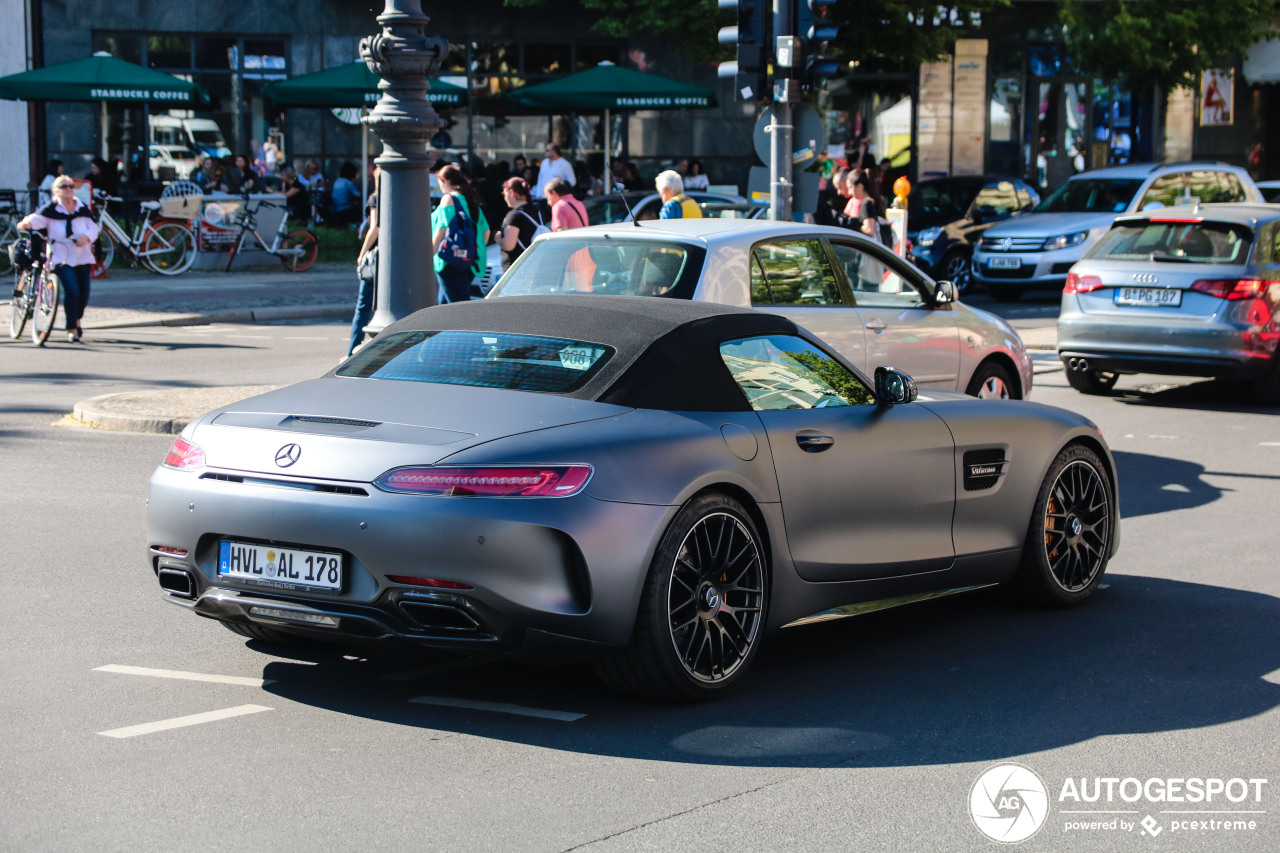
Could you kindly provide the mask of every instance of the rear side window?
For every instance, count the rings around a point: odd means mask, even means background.
[[[757,304],[840,305],[841,299],[835,278],[820,240],[815,239],[794,239],[756,245],[753,255],[757,265],[753,265],[752,298]]]
[[[1119,224],[1111,229],[1088,254],[1089,258],[1109,260],[1129,260],[1238,265],[1247,263],[1253,238],[1250,229],[1234,224],[1185,220],[1153,220]]]
[[[464,331],[415,331],[379,336],[375,341],[350,359],[336,373],[340,376],[499,388],[550,393],[567,393],[582,387],[614,353],[613,348],[596,343],[517,334]]]

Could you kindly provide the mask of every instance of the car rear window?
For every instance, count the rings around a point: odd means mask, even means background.
[[[1124,212],[1143,182],[1135,179],[1088,179],[1082,178],[1067,181],[1035,207],[1035,212]]]
[[[647,295],[691,299],[696,287],[705,251],[699,247],[670,241],[617,239],[601,236],[575,236],[561,239],[546,239],[531,246],[505,274],[491,293],[490,297],[564,293],[586,293],[602,295]]]
[[[528,335],[454,330],[450,331],[410,331],[384,334],[359,352],[336,371],[339,376],[487,387],[550,393],[567,393],[575,390],[587,382],[614,353],[613,347],[594,343]]]
[[[1109,260],[1132,260],[1233,265],[1243,265],[1247,263],[1253,239],[1252,231],[1244,226],[1227,223],[1178,219],[1153,219],[1118,223],[1088,252],[1088,257]]]

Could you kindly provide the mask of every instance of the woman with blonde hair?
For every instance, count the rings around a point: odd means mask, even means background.
[[[62,175],[52,182],[53,200],[38,211],[23,218],[16,226],[21,231],[37,230],[45,232],[51,253],[50,260],[53,270],[60,280],[64,291],[64,304],[68,341],[73,343],[81,340],[83,334],[81,320],[89,300],[91,269],[94,262],[93,243],[98,237],[100,229],[87,205],[75,196],[75,182],[70,176]]]

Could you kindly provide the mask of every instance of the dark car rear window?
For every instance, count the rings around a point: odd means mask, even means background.
[[[660,296],[691,299],[701,272],[705,250],[698,246],[669,241],[616,239],[602,235],[543,240],[532,245],[504,275],[490,297],[550,294],[576,294]]]
[[[587,342],[529,335],[454,330],[450,331],[410,331],[384,334],[358,353],[336,371],[340,376],[488,387],[551,393],[568,393],[584,385],[614,353],[613,347]]]
[[[1067,181],[1035,207],[1035,212],[1124,212],[1142,184],[1140,179],[1077,179]]]
[[[1110,260],[1130,260],[1239,265],[1247,263],[1253,238],[1252,231],[1244,226],[1226,223],[1170,218],[1120,222],[1109,231],[1087,255],[1091,258]]]

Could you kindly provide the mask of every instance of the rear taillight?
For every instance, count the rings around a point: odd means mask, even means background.
[[[1078,293],[1089,292],[1103,288],[1103,283],[1100,277],[1092,275],[1082,275],[1069,271],[1064,289],[1064,293]]]
[[[1278,283],[1272,281],[1252,279],[1222,279],[1220,280],[1198,280],[1192,284],[1190,290],[1231,301],[1250,299],[1262,296],[1264,292]]]
[[[387,575],[388,579],[399,584],[421,586],[434,588],[468,590],[473,589],[471,585],[452,581],[429,578],[424,578],[408,576]]]
[[[199,446],[180,437],[175,440],[164,461],[162,466],[182,470],[191,470],[203,467],[205,459],[204,450]]]
[[[516,497],[563,497],[575,494],[583,488],[592,473],[588,466],[570,465],[538,467],[517,466],[475,467],[411,467],[392,470],[375,480],[375,485],[387,491],[417,494],[449,496]]]

